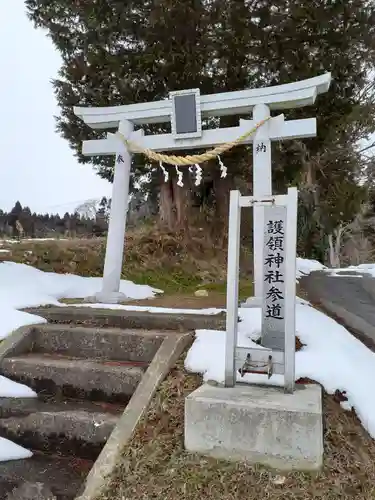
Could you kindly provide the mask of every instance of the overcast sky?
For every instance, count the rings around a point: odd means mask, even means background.
[[[96,175],[90,165],[79,165],[69,147],[68,143],[55,132],[55,116],[59,114],[50,80],[56,76],[60,65],[60,56],[42,30],[35,30],[32,23],[26,17],[23,0],[0,0],[0,17],[1,21],[0,42],[0,144],[1,148],[0,181],[0,209],[10,210],[17,200],[37,212],[63,212],[73,209],[84,200],[109,195],[111,191],[111,185]]]

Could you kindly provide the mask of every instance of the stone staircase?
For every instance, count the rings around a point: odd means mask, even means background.
[[[96,328],[62,324],[45,324],[34,327],[31,350],[4,358],[0,366],[0,373],[12,380],[26,384],[37,392],[38,399],[22,399],[0,398],[0,435],[34,451],[34,456],[30,459],[0,463],[0,499],[7,499],[7,493],[24,482],[40,482],[46,484],[59,500],[69,500],[75,498],[88,472],[96,459],[164,338],[163,332],[136,329]]]
[[[5,358],[0,354],[0,374],[34,389],[39,397],[32,399],[0,398],[0,437],[4,437],[33,451],[33,458],[0,463],[0,500],[5,500],[13,490],[12,499],[26,498],[21,491],[28,483],[42,483],[59,500],[73,500],[82,490],[88,474],[151,362],[166,336],[176,335],[200,328],[222,329],[225,322],[224,316],[180,315],[156,314],[74,308],[50,307],[28,311],[45,317],[49,323],[33,326],[26,339],[14,344],[14,348],[3,351]]]

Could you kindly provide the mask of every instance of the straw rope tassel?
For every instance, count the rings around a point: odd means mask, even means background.
[[[216,147],[201,154],[197,155],[178,156],[172,155],[161,154],[147,148],[143,148],[139,145],[126,139],[122,134],[118,132],[116,133],[126,145],[131,152],[136,153],[142,153],[150,160],[176,166],[199,164],[216,158],[220,155],[230,150],[252,135],[272,117],[268,117],[261,121],[250,130],[243,134],[232,142],[229,142]]]
[[[164,182],[167,182],[169,178],[169,176],[168,172],[163,165],[163,164],[160,160],[159,165],[160,167],[163,172],[164,176]]]

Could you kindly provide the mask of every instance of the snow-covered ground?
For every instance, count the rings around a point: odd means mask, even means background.
[[[350,266],[343,268],[337,268],[333,269],[325,266],[319,262],[315,260],[311,260],[307,259],[297,258],[297,266],[296,277],[297,281],[302,277],[307,275],[314,271],[321,271],[325,272],[331,276],[344,277],[353,277],[353,273],[357,273],[357,276],[360,277],[364,274],[368,274],[375,278],[375,263],[360,264],[356,266]]]
[[[346,408],[354,407],[365,428],[375,437],[375,405],[367,393],[368,381],[375,378],[375,355],[338,323],[311,307],[306,301],[299,298],[297,308],[297,333],[304,346],[296,355],[296,378],[307,377],[321,383],[328,392],[332,393],[337,389],[345,393],[349,400],[341,404]],[[73,275],[64,275],[43,272],[27,265],[4,261],[0,266],[0,341],[20,326],[46,322],[43,318],[19,311],[21,308],[52,304],[64,306],[57,301],[62,298],[82,298],[93,295],[101,288],[101,278],[86,278]],[[197,330],[195,341],[189,352],[185,365],[188,370],[204,374],[205,380],[212,379],[222,383],[224,371],[225,332],[204,330]],[[240,309],[239,341],[241,345],[248,346],[260,335],[261,309],[245,309]],[[27,387],[0,376],[0,397],[35,397],[35,393]],[[139,285],[123,280],[121,284],[121,291],[131,298],[138,299],[152,298],[160,291],[144,285]],[[0,438],[0,461],[31,456],[29,451]],[[196,310],[167,309],[148,307],[96,304],[79,304],[75,306],[104,307],[116,309],[149,311],[157,313],[165,312],[176,313],[181,312],[192,313]],[[316,261],[297,259],[297,279],[316,270],[329,270]],[[375,274],[375,264],[350,268],[350,272],[358,268],[358,273],[369,272]],[[211,308],[200,310],[200,314],[218,314],[223,310]],[[255,383],[260,381],[265,382],[263,376],[247,375],[247,379]],[[281,384],[280,378],[274,375],[271,379],[272,384]]]
[[[60,305],[59,298],[82,298],[91,296],[100,291],[102,278],[88,278],[70,274],[60,274],[44,272],[28,265],[9,262],[1,262],[0,267],[0,313],[2,320],[0,324],[0,340],[6,337],[10,332],[23,325],[45,321],[44,319],[16,310],[23,308],[51,304]],[[137,299],[144,299],[152,297],[160,291],[145,285],[137,285],[129,281],[122,280],[120,290],[130,298]]]
[[[310,274],[311,272],[316,271],[320,271],[328,269],[324,266],[324,265],[319,262],[315,260],[305,259],[301,258],[297,258],[296,267],[296,277],[297,281],[302,277]]]
[[[344,277],[348,276],[353,277],[353,274],[344,274],[349,272],[352,273],[358,273],[359,278],[364,274],[368,274],[373,277],[375,277],[375,263],[369,263],[367,264],[362,264],[355,266],[350,266],[345,268],[327,269],[325,270],[331,275]]]

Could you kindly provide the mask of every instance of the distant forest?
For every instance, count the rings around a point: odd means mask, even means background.
[[[84,210],[84,205],[74,213],[65,213],[62,217],[58,214],[42,214],[32,213],[28,206],[23,207],[19,201],[17,201],[11,211],[7,212],[0,209],[0,237],[17,238],[25,237],[30,238],[57,237],[76,237],[105,236],[107,232],[110,201],[104,197],[95,209],[92,205],[86,205],[87,211]]]

